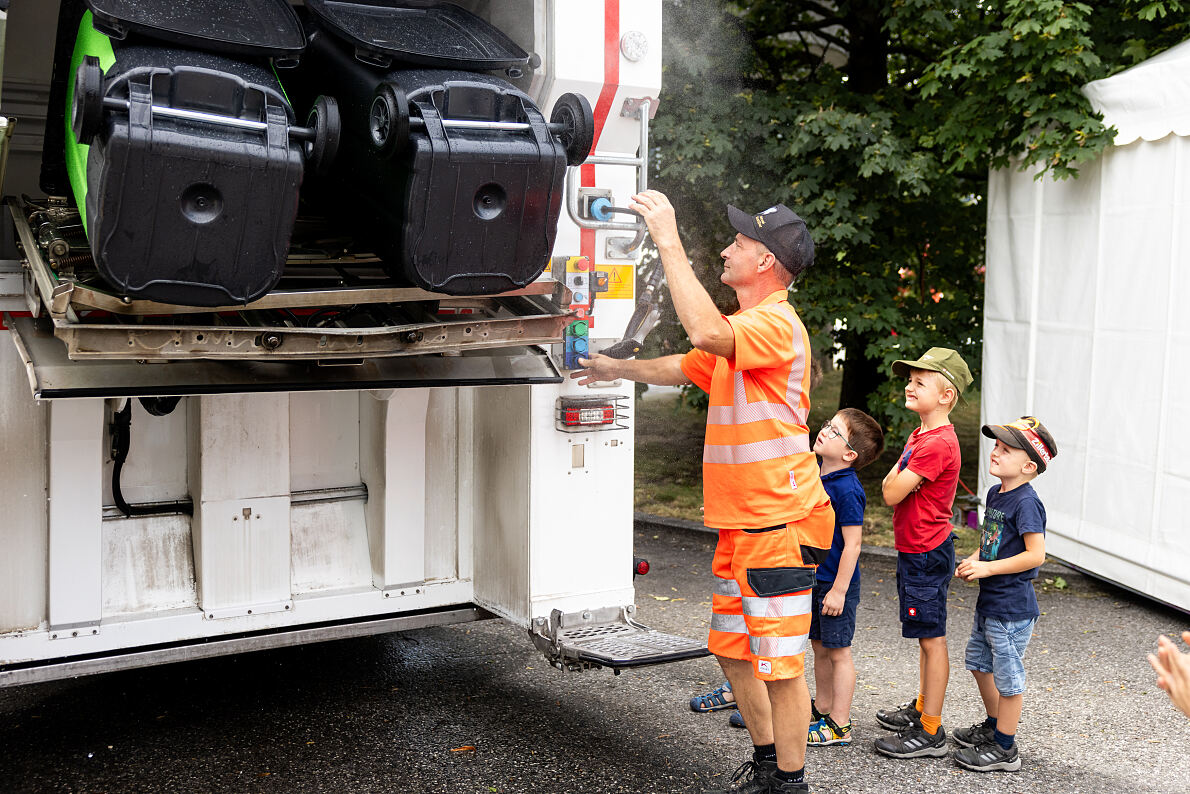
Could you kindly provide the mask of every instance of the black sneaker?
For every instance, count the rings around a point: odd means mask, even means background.
[[[876,712],[876,720],[884,728],[895,731],[902,731],[914,725],[920,725],[921,712],[916,709],[916,700],[902,704],[893,709],[881,709]]]
[[[896,758],[938,757],[943,757],[949,754],[944,729],[940,727],[935,735],[929,735],[919,723],[893,736],[880,738],[875,743],[875,749],[884,755]]]
[[[1015,743],[1010,749],[1004,750],[995,740],[972,747],[965,747],[955,751],[953,757],[957,764],[968,769],[981,772],[996,771],[1018,771],[1021,765],[1019,752]]]
[[[962,747],[974,747],[984,744],[994,742],[994,728],[988,726],[986,721],[972,725],[968,728],[957,729],[950,735],[954,742]]]
[[[776,761],[758,761],[751,759],[743,764],[734,772],[727,788],[706,791],[705,794],[769,794],[772,789],[772,775],[777,769]]]

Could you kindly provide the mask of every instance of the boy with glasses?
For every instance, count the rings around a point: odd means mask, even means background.
[[[811,610],[810,638],[813,652],[817,696],[811,703],[812,711],[807,743],[812,746],[849,745],[851,740],[850,710],[856,683],[856,672],[851,653],[861,586],[858,564],[866,499],[857,471],[879,457],[884,447],[883,431],[877,421],[858,409],[844,408],[823,425],[812,449],[820,458],[821,480],[835,510],[836,517],[831,548],[817,570]]]

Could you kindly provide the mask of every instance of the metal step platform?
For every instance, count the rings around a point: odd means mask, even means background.
[[[653,630],[631,619],[630,612],[636,611],[634,606],[618,608],[613,607],[576,613],[563,613],[559,610],[553,610],[549,619],[536,617],[530,630],[530,636],[536,647],[544,653],[551,664],[559,669],[575,671],[604,667],[617,670],[703,657],[711,654],[704,643]]]

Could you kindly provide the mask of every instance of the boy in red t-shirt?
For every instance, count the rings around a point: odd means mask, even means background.
[[[949,415],[960,395],[973,380],[968,367],[956,350],[934,347],[916,361],[898,361],[893,364],[894,373],[907,378],[905,406],[919,415],[922,424],[912,432],[901,457],[882,481],[884,503],[894,507],[894,542],[898,552],[897,583],[903,637],[917,639],[920,645],[919,694],[915,702],[877,712],[877,722],[898,734],[876,740],[875,747],[880,753],[898,758],[948,755],[945,733],[941,726],[941,711],[950,670],[946,642],[947,589],[955,568],[955,555],[950,522],[961,462],[959,443]]]

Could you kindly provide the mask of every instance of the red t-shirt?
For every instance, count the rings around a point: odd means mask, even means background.
[[[907,469],[923,478],[922,486],[895,506],[893,517],[895,547],[898,551],[916,553],[931,551],[943,543],[950,535],[953,505],[961,463],[961,456],[957,436],[952,423],[924,433],[918,428],[912,432],[898,463],[898,472]]]

